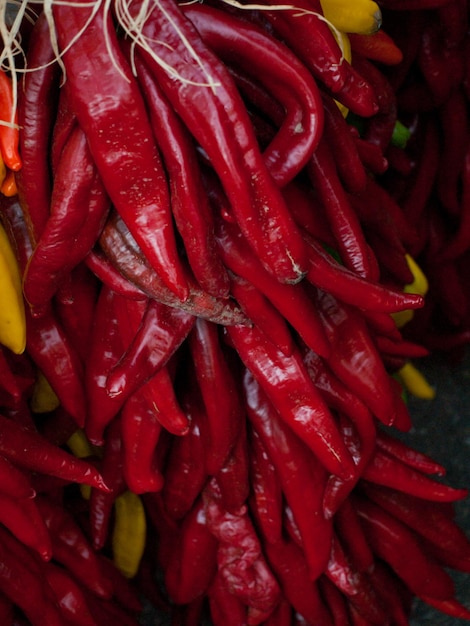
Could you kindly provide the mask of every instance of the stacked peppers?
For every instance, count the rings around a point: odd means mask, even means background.
[[[404,391],[431,398],[434,393],[413,363],[434,349],[468,344],[469,164],[469,8],[466,0],[300,1],[293,6],[271,2],[261,6],[208,3],[117,1],[110,3],[54,3],[31,20],[14,20],[25,53],[2,75],[5,111],[1,109],[0,150],[6,166],[1,198],[0,260],[2,264],[0,335],[0,610],[3,625],[138,624],[142,595],[178,624],[369,626],[406,626],[415,596],[452,617],[470,619],[470,610],[457,601],[449,569],[470,572],[470,542],[454,520],[454,504],[468,493],[444,482],[445,467],[395,437],[412,426]]]

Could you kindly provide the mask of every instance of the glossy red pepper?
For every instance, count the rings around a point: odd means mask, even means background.
[[[183,240],[189,263],[200,286],[208,293],[216,297],[227,297],[229,288],[228,275],[220,259],[214,239],[214,218],[200,177],[197,154],[191,137],[162,92],[158,84],[144,64],[137,55],[134,61],[137,71],[138,79],[148,102],[151,122],[169,179],[171,207],[178,230]]]
[[[244,410],[239,394],[237,382],[232,370],[222,342],[219,327],[202,319],[197,319],[189,338],[189,346],[194,367],[194,374],[200,389],[206,416],[206,441],[205,462],[206,470],[209,475],[217,475],[224,465],[228,458],[240,435],[244,421]]]
[[[313,452],[323,465],[331,472],[345,478],[354,475],[354,464],[342,439],[335,420],[311,379],[298,351],[287,357],[271,345],[267,344],[256,330],[243,327],[229,327],[228,334],[242,360],[257,382],[251,381],[245,376],[247,402],[253,401],[255,407],[258,400],[258,384],[285,422]]]
[[[0,497],[0,521],[21,543],[30,548],[40,555],[42,559],[46,561],[50,559],[52,555],[51,542],[48,530],[35,503],[34,499],[28,498],[20,499],[1,494]]]
[[[217,573],[208,591],[208,597],[211,615],[214,626],[242,626],[247,623],[246,607],[240,599],[229,591],[228,586],[220,573]]]
[[[153,43],[153,53],[174,69],[172,77],[146,50],[139,51],[172,105],[209,158],[222,183],[237,221],[248,242],[268,269],[283,282],[295,282],[301,279],[305,268],[305,252],[302,238],[264,161],[243,102],[226,68],[202,41],[196,29],[174,2],[166,1],[163,8],[169,20],[160,20],[156,12],[149,14],[142,25],[142,35]],[[137,15],[142,5],[139,1],[131,6],[131,15]],[[187,55],[188,43],[197,57]],[[184,77],[183,83],[173,77]],[[201,90],[200,84],[210,86]],[[216,83],[217,89],[209,88]],[[183,33],[186,43],[180,38]]]
[[[380,30],[375,33],[370,35],[350,33],[348,36],[350,40],[352,52],[360,54],[371,61],[377,62],[386,65],[395,65],[400,63],[403,58],[403,53],[397,45],[392,37],[381,28]]]
[[[335,585],[326,575],[322,575],[318,581],[319,590],[323,600],[331,615],[334,626],[350,626],[350,623],[347,606],[345,598],[338,588]]]
[[[323,109],[318,88],[311,75],[288,47],[253,24],[225,12],[206,5],[190,5],[183,9],[185,14],[194,23],[204,42],[229,66],[234,65],[238,71],[242,71],[262,82],[267,89],[282,106],[284,113],[275,136],[263,151],[264,160],[272,177],[280,188],[291,181],[302,169],[317,146],[323,127]]]
[[[360,572],[367,572],[372,571],[375,565],[375,560],[374,555],[368,543],[367,538],[362,527],[356,511],[350,499],[345,499],[337,511],[334,519],[334,523],[337,534],[340,539],[346,554],[354,569]]]
[[[109,18],[101,9],[95,12],[91,20],[87,5],[83,4],[73,10],[58,5],[54,7],[54,21],[59,45],[63,51],[73,41],[73,53],[67,51],[63,56],[69,87],[70,105],[86,135],[92,156],[110,199],[132,232],[153,267],[167,287],[183,301],[189,293],[171,224],[171,210],[166,178],[153,137],[144,102],[137,82],[120,48]],[[88,71],[83,71],[85,62]]]
[[[59,608],[64,620],[69,621],[77,626],[97,626],[97,623],[91,613],[86,601],[86,599],[80,587],[74,580],[66,570],[50,562],[45,567],[45,577],[53,592]]]
[[[37,20],[29,40],[27,56],[28,69],[35,70],[26,72],[24,80],[19,82],[18,99],[18,122],[21,128],[19,147],[24,168],[17,174],[17,182],[22,205],[27,216],[31,239],[36,242],[41,234],[49,217],[49,210],[51,190],[51,179],[50,164],[45,156],[49,153],[50,134],[53,126],[55,102],[58,90],[59,69],[57,64],[53,63],[54,53],[51,43],[48,21],[44,13]]]
[[[229,513],[235,513],[245,505],[250,493],[249,463],[247,441],[246,425],[243,424],[236,441],[224,464],[215,477],[220,491],[221,501],[225,510]]]
[[[85,259],[85,263],[101,282],[119,295],[131,299],[142,300],[146,300],[148,296],[133,283],[124,277],[111,263],[101,250],[95,249],[90,252]]]
[[[428,455],[419,451],[382,429],[377,431],[377,446],[381,449],[405,464],[425,474],[435,474],[440,476],[444,476],[446,472],[446,468]]]

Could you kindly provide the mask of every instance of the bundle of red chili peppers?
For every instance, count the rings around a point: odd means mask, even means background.
[[[414,597],[455,618],[470,619],[470,610],[458,602],[449,569],[470,573],[470,542],[454,519],[454,503],[468,491],[445,484],[442,465],[402,442],[395,434],[413,426],[399,375],[404,366],[434,350],[466,348],[470,337],[470,65],[469,6],[467,0],[382,0],[383,29],[372,35],[348,33],[351,57],[316,0],[244,6],[212,0],[198,4],[135,1],[52,3],[51,12],[32,2],[34,19],[23,19],[18,67],[18,192],[0,196],[1,216],[21,268],[26,309],[26,351],[20,354],[0,349],[0,620],[3,626],[138,625],[144,598],[169,616],[173,625],[360,626],[407,626]],[[430,282],[426,297],[416,287],[418,267]]]

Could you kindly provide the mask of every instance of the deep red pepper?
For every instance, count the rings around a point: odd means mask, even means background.
[[[307,167],[310,179],[321,200],[323,209],[335,238],[337,247],[343,262],[347,267],[366,279],[371,276],[371,265],[369,259],[370,254],[357,215],[353,210],[339,178],[331,149],[323,137]]]
[[[286,285],[279,282],[264,268],[248,246],[236,224],[220,220],[217,226],[216,235],[221,255],[227,267],[234,273],[248,281],[263,293],[294,328],[309,346],[320,354],[325,355],[329,354],[329,346],[318,318],[317,312],[304,288],[304,284]]]
[[[66,570],[50,562],[45,567],[45,577],[53,592],[63,618],[66,622],[70,622],[76,626],[97,626],[97,623],[91,613],[86,601],[86,599],[80,587],[74,580]]]
[[[212,212],[200,178],[197,154],[191,137],[172,108],[156,81],[137,54],[135,61],[138,79],[146,97],[153,129],[169,179],[171,206],[178,230],[183,240],[186,254],[196,279],[203,289],[215,297],[224,297],[228,295],[229,283],[227,274],[218,254],[213,235],[214,223]]]
[[[222,576],[218,571],[209,589],[208,594],[211,618],[215,626],[244,626],[247,622],[246,607],[240,599],[229,591],[228,586]]]
[[[272,177],[280,188],[288,183],[300,172],[315,149],[323,129],[323,109],[318,88],[311,75],[288,47],[253,24],[207,5],[190,5],[183,9],[185,14],[194,23],[203,40],[228,66],[232,65],[261,81],[285,111],[275,136],[263,152],[264,160]]]
[[[140,593],[133,581],[126,578],[114,564],[111,559],[100,552],[98,556],[101,568],[107,578],[111,581],[113,590],[113,597],[115,601],[130,612],[140,613],[143,608],[143,604]]]
[[[377,443],[378,447],[399,460],[403,463],[425,474],[436,474],[440,476],[444,476],[446,472],[446,468],[428,455],[421,452],[413,448],[409,445],[380,428],[377,433]]]
[[[144,102],[136,80],[121,50],[109,16],[101,9],[95,12],[91,21],[87,22],[92,14],[84,3],[72,10],[58,5],[54,7],[54,21],[60,48],[64,51],[73,40],[73,54],[69,50],[62,56],[68,80],[70,105],[86,135],[92,156],[107,192],[155,270],[169,289],[183,300],[188,296],[188,290],[171,223],[171,210],[166,178],[153,137]],[[82,70],[86,58],[87,72]]]
[[[247,317],[254,324],[278,347],[287,355],[292,353],[293,337],[285,319],[266,296],[256,287],[248,281],[236,275],[231,275],[231,293],[236,300]]]
[[[130,490],[138,494],[150,491],[157,491],[161,489],[163,484],[163,479],[156,465],[154,456],[157,443],[161,433],[161,426],[156,418],[154,409],[149,406],[145,398],[137,391],[127,399],[121,411],[122,445],[122,453],[123,473],[125,481]]]
[[[31,484],[29,475],[9,461],[7,457],[0,455],[0,493],[5,496],[21,499],[25,499],[34,498],[35,492]]]
[[[101,567],[100,562],[90,543],[83,533],[74,517],[60,504],[41,496],[37,496],[38,506],[49,529],[52,542],[52,551],[53,559],[64,566],[81,584],[95,595],[102,598],[109,598],[112,593],[112,582],[106,578]]]
[[[51,43],[48,21],[45,14],[41,14],[35,23],[28,45],[27,60],[28,68],[23,81],[19,81],[18,98],[18,122],[21,128],[19,148],[23,165],[16,178],[22,205],[24,209],[31,238],[35,243],[42,233],[49,216],[49,210],[51,190],[51,177],[50,164],[45,156],[49,154],[50,138],[53,125],[58,88],[59,70],[58,64],[53,62],[55,55]]]
[[[375,504],[365,499],[355,497],[354,505],[363,523],[372,548],[377,556],[389,564],[398,576],[403,580],[413,593],[419,597],[425,595],[439,599],[449,599],[454,597],[454,585],[450,576],[434,559],[426,554],[415,533]]]
[[[286,424],[290,426],[303,442],[309,447],[324,466],[333,473],[345,478],[354,475],[354,464],[342,439],[335,420],[311,379],[299,351],[295,351],[289,358],[264,341],[263,337],[253,329],[233,326],[228,329],[229,336],[245,365],[252,373],[257,383],[246,375],[245,380],[247,401],[258,403],[258,385],[268,397]]]
[[[172,75],[145,50],[139,51],[173,106],[209,158],[221,181],[240,227],[249,242],[265,266],[283,282],[296,282],[302,278],[306,260],[303,240],[264,161],[243,102],[227,69],[202,41],[195,28],[175,3],[167,0],[161,7],[168,19],[160,19],[159,11],[151,12],[142,25],[142,36],[153,42],[153,52],[172,69]],[[131,14],[135,16],[141,7],[140,1],[131,6]],[[187,54],[187,45],[190,45],[198,60]],[[200,85],[208,85],[208,89],[201,89]],[[217,88],[211,88],[216,82]]]
[[[182,436],[186,435],[190,427],[190,422],[188,417],[185,412],[181,407],[176,392],[173,379],[168,367],[164,367],[151,378],[145,385],[135,392],[142,394],[149,408],[154,411],[154,415],[162,427],[170,433],[178,436]]]
[[[323,575],[318,580],[319,589],[323,600],[331,615],[334,626],[350,626],[349,617],[345,598],[338,588],[330,580],[327,576]]]
[[[367,541],[367,539],[351,500],[345,499],[337,511],[334,520],[335,528],[348,558],[351,562],[353,568],[360,572],[366,572],[370,571],[374,568],[375,562],[374,555]]]
[[[381,28],[380,30],[375,33],[369,35],[352,33],[348,34],[351,46],[352,52],[360,54],[371,61],[377,62],[386,65],[395,65],[400,63],[403,58],[403,53],[397,45],[392,37]]]
[[[281,537],[276,543],[267,542],[264,547],[268,561],[279,582],[283,594],[298,614],[310,624],[322,624],[322,626],[329,626],[331,622],[328,612],[320,596],[316,581],[311,580],[309,567],[302,549],[291,540]]]
[[[70,106],[68,95],[68,87],[66,82],[59,91],[56,115],[52,131],[50,150],[50,156],[52,175],[53,177],[59,165],[63,149],[73,131],[78,123],[75,115]]]
[[[190,294],[183,303],[168,289],[143,256],[141,251],[124,223],[116,213],[109,218],[100,238],[100,244],[102,249],[115,268],[151,298],[169,306],[175,307],[187,312],[213,321],[220,324],[244,323],[245,317],[237,306],[230,300],[214,297],[204,292],[192,277],[188,274],[186,282],[190,285]]]
[[[237,382],[232,370],[220,336],[220,330],[216,325],[198,318],[189,337],[189,346],[194,367],[195,377],[198,383],[203,401],[207,418],[206,444],[205,459],[206,470],[209,475],[217,475],[227,460],[240,435],[244,420],[244,412],[239,393]]]
[[[120,415],[111,421],[106,430],[102,457],[100,465],[100,469],[104,479],[109,487],[109,491],[105,493],[95,489],[91,491],[89,515],[91,540],[94,550],[100,550],[105,546],[108,540],[112,514],[115,500],[126,488],[123,472],[123,451],[121,421]]]
[[[355,137],[355,145],[356,149],[364,168],[371,174],[380,175],[385,173],[391,164],[390,163],[388,157],[388,150],[386,157],[379,145],[361,137]]]
[[[84,460],[76,458],[61,448],[52,444],[44,437],[30,429],[0,415],[1,430],[0,435],[0,453],[15,464],[33,471],[59,477],[72,482],[87,484],[100,490],[109,491],[101,476],[93,466]]]
[[[102,283],[119,295],[131,299],[142,300],[146,300],[148,296],[133,283],[124,277],[111,263],[101,250],[97,248],[89,253],[85,260],[87,266],[96,276]]]
[[[21,398],[21,390],[18,384],[18,380],[17,379],[11,370],[9,363],[4,352],[5,348],[2,346],[0,349],[0,374],[2,397],[2,406],[13,407],[19,403]]]
[[[217,557],[218,541],[211,531],[204,504],[200,498],[185,516],[179,529],[176,544],[165,567],[164,574],[165,585],[170,598],[177,604],[188,604],[206,592],[217,570]]]
[[[247,606],[247,616],[246,625],[255,626],[262,623],[274,610],[280,598],[280,588],[264,557],[258,537],[248,514],[246,507],[242,507],[236,514],[228,513],[221,504],[219,491],[213,479],[205,488],[203,494],[204,509],[207,519],[207,526],[218,541],[217,556],[218,570],[232,593],[240,598]]]
[[[191,314],[173,307],[169,307],[154,300],[149,300],[146,305],[144,314],[137,329],[127,334],[125,343],[130,345],[117,363],[112,366],[107,377],[106,386],[108,392],[111,397],[121,396],[126,398],[165,366],[189,334],[195,322],[195,317]],[[129,316],[132,316],[132,310],[136,308],[136,301],[126,300],[123,305]],[[125,325],[130,329],[135,328],[133,323]]]
[[[236,441],[224,464],[215,477],[220,491],[221,502],[225,510],[229,513],[235,513],[245,505],[250,493],[248,448],[247,443],[246,424],[243,424]]]
[[[34,499],[28,498],[20,499],[1,494],[0,497],[0,521],[19,541],[39,554],[44,561],[49,560],[52,555],[51,542],[48,530],[36,506]]]
[[[470,610],[460,603],[457,599],[453,598],[442,600],[427,596],[423,596],[422,600],[437,610],[454,618],[464,620],[470,620]]]
[[[248,416],[255,430],[259,436],[277,472],[286,500],[289,505],[299,531],[309,569],[310,580],[315,580],[323,571],[329,556],[332,528],[331,521],[324,517],[322,511],[322,503],[325,484],[327,477],[316,459],[310,451],[280,419],[276,411],[252,376],[247,372],[244,377],[244,382]]]
[[[411,599],[412,595],[401,580],[385,563],[378,559],[375,559],[374,567],[369,571],[369,577],[377,592],[387,606],[388,613],[394,621],[395,626],[408,626],[411,604]]]
[[[261,438],[254,428],[249,428],[249,453],[250,473],[251,495],[249,503],[249,507],[252,514],[263,538],[268,544],[280,541],[282,536],[283,493],[278,474],[274,465],[271,461]]]

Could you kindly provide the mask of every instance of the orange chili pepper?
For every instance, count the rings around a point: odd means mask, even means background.
[[[18,191],[17,188],[15,176],[13,170],[7,170],[5,177],[2,183],[0,188],[0,192],[4,195],[8,197],[12,197],[16,195]]]
[[[0,71],[0,151],[6,166],[13,171],[17,171],[21,168],[22,164],[18,149],[19,130],[17,126],[17,117],[14,108],[13,88],[11,80],[4,72]]]

